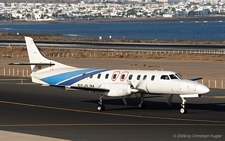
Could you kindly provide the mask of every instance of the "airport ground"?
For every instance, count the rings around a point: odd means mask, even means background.
[[[30,77],[26,77],[22,79],[21,77],[0,76],[0,140],[15,141],[46,140],[63,141],[72,140],[85,141],[106,140],[113,141],[117,140],[130,141],[142,140],[147,141],[152,140],[157,141],[166,140],[224,140],[225,136],[224,132],[225,126],[225,114],[224,110],[225,106],[225,89],[211,89],[210,93],[200,98],[193,98],[187,99],[186,107],[188,110],[188,114],[180,114],[179,110],[180,108],[181,100],[178,96],[174,96],[170,107],[166,102],[169,95],[146,95],[145,100],[147,105],[146,109],[138,109],[137,106],[140,101],[140,98],[127,98],[128,105],[124,106],[122,98],[113,98],[105,97],[103,101],[106,107],[105,111],[100,112],[96,110],[98,99],[98,95],[84,91],[66,91],[62,89],[51,87],[45,87],[31,83]],[[153,59],[96,58],[52,57],[53,60],[73,66],[86,68],[90,67],[101,68],[128,69],[162,70],[169,70],[177,72],[185,78],[202,77],[204,80],[213,79],[225,80],[224,74],[225,66],[224,61],[206,60],[187,60]],[[4,68],[29,69],[29,66],[9,66],[8,64],[12,62],[28,62],[28,57],[18,58],[9,58],[5,57],[0,59],[0,71]]]
[[[140,101],[140,98],[127,98],[128,105],[124,106],[122,98],[113,98],[105,97],[103,101],[107,110],[99,112],[96,108],[98,101],[98,97],[96,94],[83,91],[67,91],[53,87],[45,87],[31,83],[30,78],[25,78],[21,84],[21,79],[17,77],[8,77],[0,76],[0,140],[15,141],[37,141],[41,140],[50,141],[95,141],[104,140],[113,141],[117,140],[130,141],[135,141],[140,140],[147,141],[152,140],[156,141],[169,140],[204,140],[208,141],[217,140],[224,140],[225,136],[224,132],[225,126],[225,116],[224,107],[225,109],[224,95],[225,91],[218,89],[211,89],[210,93],[200,98],[193,98],[187,99],[186,107],[188,110],[188,114],[180,114],[179,110],[181,101],[178,96],[174,96],[170,107],[166,103],[168,95],[148,95],[145,97],[146,109],[138,109],[137,106]]]
[[[183,115],[179,112],[181,101],[178,96],[174,96],[171,105],[173,106],[168,106],[166,102],[169,96],[165,95],[147,95],[145,99],[148,108],[142,110],[137,108],[138,103],[140,102],[140,98],[127,98],[128,105],[125,106],[121,98],[113,98],[105,97],[103,101],[106,107],[106,111],[98,112],[96,108],[98,101],[98,95],[84,91],[67,91],[57,88],[40,86],[32,83],[29,77],[24,78],[21,82],[21,77],[0,76],[0,140],[15,141],[27,141],[34,140],[59,141],[76,140],[80,141],[115,140],[131,141],[142,140],[146,141],[151,139],[156,141],[167,140],[224,140],[225,136],[224,132],[225,126],[225,114],[224,110],[225,106],[225,89],[211,89],[210,93],[200,98],[195,98],[187,99],[187,105],[188,113]],[[160,69],[176,71],[181,74],[185,78],[195,77],[200,76],[204,78],[220,78],[224,79],[224,61],[207,61],[151,59],[120,59],[110,58],[106,59],[80,58],[52,58],[52,59],[72,66],[81,67],[111,68],[126,69]],[[14,68],[23,66],[7,66],[11,62],[28,62],[28,58],[1,58],[1,67],[9,67]]]

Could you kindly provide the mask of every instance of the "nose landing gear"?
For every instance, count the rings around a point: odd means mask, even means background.
[[[101,111],[105,110],[105,107],[102,102],[102,97],[103,99],[104,95],[100,95],[99,98],[99,102],[97,106],[97,110],[100,111]]]
[[[186,99],[185,101],[184,97],[181,97],[182,101],[180,112],[182,114],[188,113],[187,112],[187,108],[186,110],[185,105]]]

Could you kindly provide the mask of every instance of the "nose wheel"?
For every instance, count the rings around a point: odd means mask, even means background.
[[[183,114],[187,113],[187,109],[185,108],[181,108],[180,111],[181,114]]]
[[[182,102],[180,112],[182,114],[183,114],[187,113],[187,109],[185,108],[185,104],[186,100],[182,97],[181,96]]]
[[[97,107],[98,112],[99,111],[101,111],[105,110],[105,106],[104,105],[100,105],[100,103]]]

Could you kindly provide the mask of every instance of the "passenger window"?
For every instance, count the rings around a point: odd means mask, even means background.
[[[122,72],[122,74],[120,76],[120,80],[121,82],[125,80],[126,79],[127,79],[129,72],[127,71],[126,71]]]
[[[133,75],[131,75],[133,74],[129,75],[129,80],[132,80]]]
[[[155,75],[154,74],[151,78],[152,82],[155,78]]]
[[[143,80],[146,80],[147,76],[148,75],[144,75]]]
[[[105,77],[105,79],[108,79],[109,75],[110,74],[106,74]]]
[[[138,75],[137,78],[137,80],[140,80],[141,76],[142,75]]]
[[[100,79],[101,75],[102,74],[98,74],[97,78]]]
[[[120,75],[120,71],[115,71],[112,75],[111,77],[112,81],[116,81],[117,79]]]
[[[93,78],[93,74],[91,72],[90,76],[91,80]]]
[[[163,80],[169,80],[169,76],[167,75],[162,75],[161,78]]]
[[[124,80],[125,76],[125,75],[124,73],[121,77],[121,80]]]
[[[82,78],[85,78],[85,75],[87,74],[83,73]]]
[[[116,79],[117,75],[118,74],[114,74],[113,77],[113,79]]]

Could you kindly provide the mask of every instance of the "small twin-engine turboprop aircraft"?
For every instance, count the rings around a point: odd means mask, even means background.
[[[72,67],[46,58],[42,56],[38,49],[33,41],[33,39],[29,37],[25,37],[26,45],[29,57],[29,63],[11,63],[11,65],[30,65],[32,72],[31,74],[32,82],[37,83],[44,85],[51,86],[62,87],[68,90],[78,89],[90,91],[97,93],[99,96],[99,102],[97,108],[100,111],[106,109],[102,102],[104,96],[115,97],[123,97],[124,103],[126,104],[125,96],[126,97],[133,95],[139,95],[141,99],[141,103],[137,106],[140,108],[145,108],[145,104],[143,100],[146,94],[166,94],[170,95],[168,101],[171,101],[173,95],[179,95],[182,101],[180,112],[183,114],[187,112],[185,105],[185,98],[189,98],[200,97],[204,94],[209,92],[209,88],[202,84],[195,81],[202,78],[182,79],[177,73],[170,71],[144,70],[128,70],[110,69],[88,68],[82,68]]]

